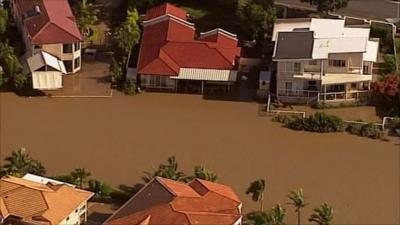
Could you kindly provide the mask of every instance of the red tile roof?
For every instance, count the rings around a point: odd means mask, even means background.
[[[81,34],[76,24],[74,16],[67,0],[15,0],[15,2],[20,18],[24,18],[23,23],[33,44],[43,44],[66,43],[78,42],[82,40]],[[40,12],[35,12],[38,7]]]
[[[105,223],[105,225],[173,225],[177,224],[182,225],[211,224],[232,225],[241,219],[240,201],[230,187],[197,179],[188,184],[177,182],[163,178],[157,177],[148,184],[110,217]],[[140,206],[146,205],[145,209]],[[168,198],[168,192],[171,197]]]
[[[178,75],[180,68],[222,69],[226,70],[233,69],[235,60],[240,54],[240,48],[236,46],[238,43],[235,35],[220,29],[216,29],[212,31],[201,34],[199,38],[195,38],[196,35],[194,25],[186,21],[186,11],[170,4],[164,4],[147,11],[147,19],[144,23],[144,28],[138,63],[138,72],[142,74],[174,75]]]

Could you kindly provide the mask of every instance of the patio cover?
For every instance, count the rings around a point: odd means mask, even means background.
[[[179,72],[178,76],[173,76],[170,78],[175,79],[191,80],[212,81],[233,82],[237,81],[237,71],[235,70],[230,70],[208,69],[186,68],[181,68]]]
[[[28,58],[27,60],[29,67],[29,68],[32,73],[45,66],[49,66],[64,74],[67,74],[64,64],[61,60],[59,60],[54,56],[46,52],[42,51],[41,51]]]
[[[339,84],[350,83],[363,82],[368,81],[372,81],[372,75],[351,74],[330,74],[328,73],[324,75],[326,76],[322,76],[322,80],[321,84],[324,85]]]

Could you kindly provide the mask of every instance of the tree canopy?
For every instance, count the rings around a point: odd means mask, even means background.
[[[308,3],[313,6],[316,6],[318,11],[326,14],[330,12],[333,12],[341,8],[345,8],[350,0],[301,0],[299,1]]]
[[[46,171],[44,167],[39,161],[32,158],[28,153],[25,148],[20,148],[19,150],[13,151],[11,155],[5,158],[5,163],[3,167],[1,169],[1,174],[5,175],[9,175],[18,177],[22,177],[26,174],[29,173],[41,176],[45,175]]]
[[[265,180],[263,179],[258,179],[260,180],[256,180],[250,183],[250,185],[246,191],[246,194],[250,194],[253,201],[258,202],[260,202],[260,211],[263,211],[263,207],[264,193],[266,186]]]
[[[8,11],[5,9],[0,7],[0,34],[2,34],[6,32],[8,19]]]
[[[76,16],[77,18],[77,23],[82,33],[86,38],[90,38],[91,36],[95,34],[95,28],[93,27],[95,23],[96,23],[98,19],[96,15],[96,11],[95,11],[92,3],[87,0],[77,0],[73,8]]]
[[[251,0],[239,10],[239,15],[242,22],[242,26],[244,30],[250,38],[254,39],[259,41],[264,39],[267,34],[272,28],[276,18],[276,9],[272,3],[273,1]]]
[[[320,207],[314,209],[314,213],[310,216],[309,221],[310,222],[314,222],[318,224],[319,225],[331,225],[333,220],[334,216],[333,208],[326,203],[322,203]]]

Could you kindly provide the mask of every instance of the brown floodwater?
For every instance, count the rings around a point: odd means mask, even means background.
[[[10,93],[2,93],[0,101],[0,138],[1,159],[19,147],[26,147],[32,156],[40,160],[46,166],[49,175],[63,174],[77,167],[83,167],[91,171],[95,177],[116,186],[120,184],[130,185],[139,181],[144,171],[149,171],[173,155],[177,157],[180,167],[189,174],[195,165],[204,165],[219,174],[220,182],[232,186],[244,202],[244,210],[249,211],[258,207],[244,192],[251,180],[265,178],[267,182],[266,207],[270,207],[276,203],[287,204],[285,196],[289,190],[302,187],[305,191],[306,199],[309,204],[303,212],[304,223],[312,210],[322,202],[327,202],[334,206],[336,216],[334,224],[400,224],[400,208],[399,184],[400,164],[400,147],[398,139],[392,139],[389,143],[345,134],[319,134],[293,131],[283,128],[279,124],[271,122],[269,118],[257,116],[258,105],[254,103],[203,100],[200,96],[148,93],[132,97],[119,94],[110,99],[50,99],[46,97],[32,98],[22,98]],[[295,222],[293,208],[286,205],[288,212],[288,225]]]

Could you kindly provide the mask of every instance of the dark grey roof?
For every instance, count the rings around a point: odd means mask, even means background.
[[[313,31],[306,31],[304,32],[279,32],[277,39],[275,55],[274,59],[312,59],[313,43]]]

